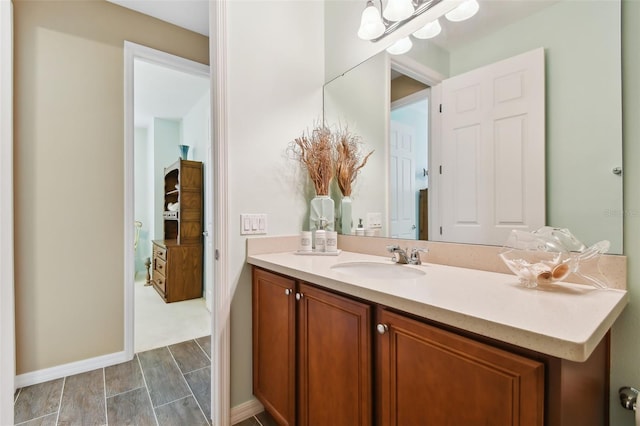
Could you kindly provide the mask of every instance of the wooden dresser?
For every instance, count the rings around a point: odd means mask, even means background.
[[[152,282],[154,287],[166,303],[202,297],[202,259],[203,255],[202,230],[203,215],[202,162],[179,160],[164,170],[164,209],[163,213],[164,229],[164,240],[153,240]]]

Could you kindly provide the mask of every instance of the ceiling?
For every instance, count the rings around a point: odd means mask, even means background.
[[[179,119],[184,116],[208,88],[207,79],[137,61],[136,76],[136,126],[148,126],[152,117]],[[556,3],[561,0],[479,0],[480,8],[476,16],[462,23],[449,22],[445,19],[440,19],[443,30],[440,35],[430,41],[446,49],[453,49],[470,40],[486,35],[495,29],[515,21]],[[139,12],[204,35],[209,36],[209,0],[106,0],[113,3]],[[353,23],[356,32],[357,23]]]
[[[208,0],[106,0],[113,3],[139,12],[207,36],[209,35],[209,4]]]
[[[208,78],[179,71],[136,59],[134,63],[134,127],[149,127],[153,117],[176,120],[180,120],[193,108],[196,103],[209,93],[209,82]]]
[[[431,41],[446,49],[453,49],[470,40],[486,35],[496,28],[502,27],[507,23],[516,21],[558,2],[559,0],[479,0],[480,8],[476,16],[462,23],[449,22],[445,19],[440,20],[443,29],[441,34]],[[119,5],[207,36],[209,35],[209,0],[106,0]],[[354,22],[354,33],[357,29],[358,22]]]

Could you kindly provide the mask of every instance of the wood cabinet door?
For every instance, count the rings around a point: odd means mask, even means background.
[[[299,426],[318,425],[347,426],[370,425],[372,416],[372,394],[371,331],[370,306],[311,286],[300,283],[298,296],[298,328]]]
[[[544,397],[544,365],[540,363],[425,324],[380,308],[377,313],[378,326],[384,334],[377,335],[377,423],[381,425],[405,426],[410,425],[489,425],[494,426],[519,425],[524,426],[543,425]]]
[[[266,271],[254,268],[252,289],[253,321],[253,393],[280,425],[295,425],[296,408],[295,403],[295,300],[294,295],[295,281]]]

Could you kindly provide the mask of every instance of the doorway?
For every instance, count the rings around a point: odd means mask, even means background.
[[[390,237],[415,240],[428,238],[428,206],[429,136],[430,132],[429,123],[430,87],[392,68],[391,73],[391,90],[389,150],[390,202]]]
[[[132,247],[126,247],[125,273],[125,351],[130,358],[135,353],[209,335],[211,327],[211,307],[213,272],[211,262],[210,244],[212,223],[212,188],[205,176],[210,176],[211,160],[209,67],[204,65],[142,46],[126,42],[125,47],[125,117],[126,135],[125,188],[128,202],[125,208],[126,229],[131,232],[131,238],[125,237],[125,241],[133,241]],[[202,233],[203,263],[201,296],[167,304],[153,283],[153,266],[152,241],[165,239],[165,170],[181,158],[202,166],[202,182],[203,208]]]

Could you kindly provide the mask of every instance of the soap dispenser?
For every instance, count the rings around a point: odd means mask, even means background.
[[[315,232],[315,252],[325,252],[326,248],[326,230],[325,232],[326,221],[324,218],[320,218],[319,221],[318,228]]]
[[[365,235],[365,231],[362,222],[362,218],[359,218],[359,224],[357,225],[356,232],[356,236],[363,236]]]

